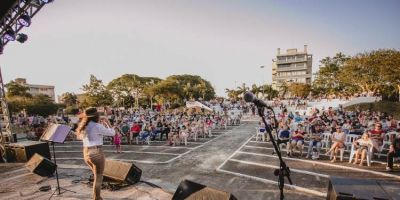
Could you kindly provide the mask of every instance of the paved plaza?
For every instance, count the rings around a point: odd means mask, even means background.
[[[163,190],[152,188],[142,183],[115,191],[103,190],[104,199],[170,199],[181,181],[187,179],[232,193],[239,199],[279,199],[279,193],[276,182],[278,178],[273,175],[274,170],[279,164],[278,160],[270,142],[255,141],[255,131],[256,121],[247,120],[239,126],[230,126],[225,130],[214,130],[211,138],[200,138],[195,142],[191,140],[187,146],[168,146],[165,141],[153,142],[149,145],[123,145],[123,153],[116,154],[113,145],[104,145],[107,158],[134,163],[143,170],[142,180],[150,182],[160,186]],[[330,176],[336,176],[378,179],[386,181],[394,188],[399,188],[400,172],[386,173],[383,160],[373,162],[371,167],[348,164],[347,153],[343,162],[332,163],[323,155],[320,160],[305,159],[305,154],[300,158],[296,156],[291,158],[286,157],[286,153],[283,149],[284,159],[292,171],[291,175],[294,185],[285,185],[285,191],[286,199],[325,199]],[[53,199],[90,199],[91,188],[83,184],[81,180],[86,180],[90,175],[90,171],[83,161],[81,150],[83,145],[79,142],[68,142],[56,146],[61,182],[62,187],[76,191],[76,194],[68,192]],[[51,192],[36,192],[39,186],[55,184],[55,178],[43,178],[30,173],[20,164],[14,164],[13,167],[1,167],[0,182],[2,186],[0,193],[0,199],[48,199]],[[152,191],[153,195],[149,196],[139,191]]]

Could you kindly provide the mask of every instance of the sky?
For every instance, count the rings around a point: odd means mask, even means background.
[[[29,38],[26,43],[11,42],[5,47],[4,54],[0,56],[0,64],[5,83],[19,77],[26,78],[28,83],[54,85],[57,95],[67,92],[81,93],[82,85],[88,83],[91,73],[106,83],[124,74],[137,74],[141,76],[154,76],[162,78],[175,74],[188,74],[199,75],[210,82],[215,87],[217,95],[225,96],[225,88],[234,88],[244,83],[248,85],[272,83],[271,65],[278,48],[283,52],[290,48],[302,50],[304,45],[308,45],[308,52],[313,54],[313,74],[318,68],[320,59],[341,52],[350,55],[381,48],[389,48],[400,49],[400,1],[396,0],[290,0],[129,0],[56,0],[45,6],[32,20],[31,26],[22,30]]]

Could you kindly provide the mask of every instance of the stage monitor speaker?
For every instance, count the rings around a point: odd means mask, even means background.
[[[143,171],[132,163],[128,163],[119,161],[111,160],[106,159],[104,173],[103,173],[105,177],[115,180],[128,183],[129,184],[134,184],[140,181],[141,176]]]
[[[37,153],[36,152],[26,164],[26,168],[31,172],[43,177],[48,177],[53,175],[56,169],[56,165],[53,162]]]
[[[8,156],[7,160],[10,162],[14,161],[19,162],[26,162],[36,153],[37,153],[46,158],[51,159],[50,151],[49,148],[48,143],[35,141],[26,141],[22,142],[12,143],[6,145],[6,148]]]
[[[382,188],[376,180],[360,179],[355,179],[336,177],[331,177],[328,188],[327,200],[357,200],[361,199],[366,200],[372,199],[370,200],[387,200],[392,199]]]
[[[208,187],[204,185],[187,180],[185,180],[180,183],[172,199],[173,200],[238,200],[232,194],[222,191]]]

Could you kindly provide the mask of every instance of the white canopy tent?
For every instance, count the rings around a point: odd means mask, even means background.
[[[206,110],[207,111],[212,112],[213,110],[207,106],[197,101],[187,101],[186,104],[186,108],[190,108],[189,109],[195,108],[197,110],[195,111],[202,109]]]

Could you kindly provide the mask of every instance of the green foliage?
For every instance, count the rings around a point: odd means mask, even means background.
[[[59,108],[57,104],[54,104],[51,98],[46,95],[36,95],[38,96],[33,96],[29,104],[28,104],[26,108],[26,112],[31,115],[36,114],[40,115],[41,116],[47,117],[48,115],[52,115],[57,113],[58,108]]]
[[[16,113],[26,111],[27,114],[32,115],[37,114],[45,117],[49,115],[56,114],[59,106],[53,102],[53,101],[49,96],[45,95],[39,95],[33,96],[28,93],[29,88],[25,86],[19,84],[13,81],[9,82],[11,83],[6,84],[7,90],[6,96],[9,109],[10,113]]]
[[[263,92],[264,96],[264,98],[268,98],[266,99],[270,100],[274,98],[278,97],[279,93],[279,91],[273,89],[272,86],[273,85],[266,84],[265,85],[261,85],[260,87],[260,91]]]
[[[297,97],[306,98],[309,94],[311,90],[311,86],[309,84],[299,83],[293,83],[288,86],[288,90],[292,95]]]
[[[83,102],[82,101],[80,106],[84,105],[85,107],[92,106],[96,107],[100,106],[104,106],[111,105],[113,101],[111,93],[109,92],[101,80],[97,79],[94,75],[91,75],[89,84],[83,85],[82,89],[85,93],[85,98]]]
[[[78,102],[77,96],[73,93],[66,92],[61,95],[61,101],[67,106],[73,106],[77,104]]]
[[[322,65],[319,70],[315,75],[315,79],[313,82],[312,89],[315,95],[321,95],[319,94],[329,95],[342,93],[345,86],[343,82],[338,79],[339,74],[341,74],[341,70],[343,70],[344,63],[351,58],[341,53],[337,53],[333,58],[329,57],[324,58],[320,62]]]
[[[352,57],[346,56],[340,53],[332,58],[328,57],[320,61],[323,65],[316,74],[316,77],[313,83],[313,93],[319,95],[328,95],[332,94],[339,95],[352,95],[356,93],[382,94],[384,98],[393,99],[397,96],[400,101],[400,51],[389,49],[381,49],[368,52],[360,53]]]
[[[208,100],[215,98],[215,93],[214,89],[211,85],[211,83],[203,79],[199,76],[189,75],[184,75],[173,75],[168,77],[164,80],[155,85],[152,89],[152,92],[156,94],[156,99],[163,101],[172,101],[178,103],[183,103],[183,100],[196,99],[203,98],[201,99]]]
[[[13,96],[11,97],[7,97],[7,102],[9,110],[12,113],[17,113],[23,111],[25,109],[26,109],[30,102],[30,98],[25,97]]]
[[[132,97],[134,97],[135,103],[136,108],[139,104],[139,98],[145,98],[149,96],[154,93],[151,91],[145,89],[152,86],[158,83],[162,80],[155,77],[141,77],[137,75],[133,74],[126,74],[111,81],[107,86],[107,88],[110,92],[115,103],[113,103],[119,105],[124,104],[129,105],[133,105]]]
[[[226,88],[225,91],[226,92],[228,97],[233,100],[237,100],[239,95],[239,92],[233,89],[230,89]]]
[[[272,86],[267,84],[258,86],[256,84],[252,84],[251,89],[248,87],[243,83],[242,86],[236,88],[236,90],[234,89],[230,89],[226,88],[225,91],[226,92],[228,97],[232,100],[238,100],[239,96],[242,96],[245,92],[250,91],[258,97],[262,94],[264,99],[265,98],[266,98],[270,100],[273,98],[277,97],[279,93],[278,91],[273,89]]]
[[[64,109],[64,113],[70,115],[75,115],[79,113],[79,108],[75,106],[68,106]]]
[[[17,83],[13,81],[8,82],[5,86],[7,90],[7,97],[32,97],[32,95],[28,93],[29,88],[20,84]]]
[[[59,107],[58,105],[53,102],[51,98],[46,95],[38,95],[30,98],[24,97],[17,97],[15,96],[7,99],[10,112],[15,113],[20,112],[25,110],[27,114],[32,115],[38,114],[39,115],[46,117],[46,116],[56,114]]]
[[[353,111],[360,110],[368,110],[378,112],[384,112],[390,115],[393,115],[395,119],[400,120],[400,102],[382,101],[380,102],[370,103],[366,103],[354,105],[350,106],[345,108],[345,110]]]

